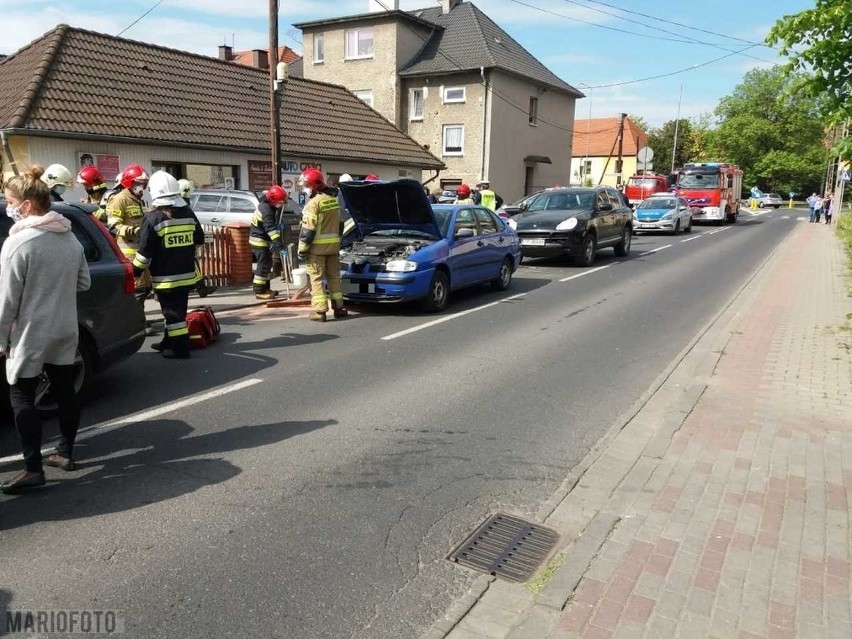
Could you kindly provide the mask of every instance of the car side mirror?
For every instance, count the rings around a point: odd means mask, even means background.
[[[599,205],[598,210],[601,212],[613,211],[613,207],[611,203],[603,203]]]
[[[530,206],[526,203],[521,203],[517,208],[519,212],[525,212],[529,207]]]
[[[475,233],[474,229],[470,228],[462,228],[457,230],[454,236],[454,239],[461,239],[465,238],[474,237]]]

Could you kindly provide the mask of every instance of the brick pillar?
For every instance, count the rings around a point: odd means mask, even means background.
[[[228,270],[229,282],[231,286],[241,286],[251,284],[253,275],[252,264],[252,253],[249,241],[249,233],[250,225],[245,222],[231,222],[223,225],[229,236],[229,248],[230,262]]]

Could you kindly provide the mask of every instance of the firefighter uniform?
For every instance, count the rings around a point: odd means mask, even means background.
[[[473,205],[475,204],[474,200],[470,197],[465,197],[467,198],[457,198],[454,203],[456,204],[465,205]]]
[[[143,220],[142,200],[133,195],[130,189],[126,188],[111,197],[106,205],[107,224],[115,238],[122,252],[132,263],[140,245],[140,230]],[[136,279],[136,290],[151,288],[151,278],[146,272]]]
[[[306,257],[306,270],[310,279],[312,294],[312,306],[316,315],[322,316],[313,319],[324,319],[328,306],[329,296],[336,316],[343,316],[343,298],[340,279],[340,265],[339,256],[341,236],[343,229],[340,206],[334,189],[327,188],[314,194],[303,210],[298,252]],[[324,279],[328,287],[328,297],[323,283]]]
[[[92,189],[92,193],[87,195],[84,203],[86,203],[98,206],[98,209],[91,214],[100,221],[105,224],[108,222],[108,217],[106,211],[106,203],[105,196],[107,189],[106,183],[102,185]]]
[[[273,253],[279,254],[282,248],[280,231],[278,227],[278,209],[269,202],[265,195],[260,201],[257,212],[252,219],[249,242],[256,262],[256,267],[253,282],[253,287],[255,294],[265,294],[270,292],[270,276],[273,264]]]
[[[149,272],[153,288],[159,300],[165,321],[166,334],[162,343],[155,348],[164,352],[171,351],[179,357],[189,356],[190,340],[186,320],[189,293],[197,284],[201,277],[196,265],[195,255],[196,247],[204,244],[204,233],[193,211],[187,206],[170,208],[157,208],[146,214],[142,222],[138,245],[133,261],[134,270],[138,276],[144,271]]]

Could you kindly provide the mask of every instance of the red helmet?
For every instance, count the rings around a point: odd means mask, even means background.
[[[457,195],[461,198],[466,198],[470,196],[471,191],[470,187],[466,184],[461,184],[457,190]]]
[[[301,180],[304,185],[315,191],[320,191],[326,187],[323,174],[320,170],[313,168],[309,168],[302,173]]]
[[[145,169],[141,166],[133,163],[125,168],[122,173],[121,183],[124,188],[129,189],[133,186],[134,182],[146,182],[149,180],[149,176]]]
[[[77,183],[91,187],[98,186],[105,183],[105,180],[102,174],[98,168],[94,166],[84,166],[79,172],[77,178]]]
[[[273,185],[266,192],[266,198],[268,202],[274,206],[280,206],[287,202],[288,196],[286,191],[281,186]]]
[[[366,181],[379,181],[380,178],[375,174],[371,173],[367,175],[366,175],[364,179]]]

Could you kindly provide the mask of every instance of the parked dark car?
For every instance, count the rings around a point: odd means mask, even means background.
[[[70,219],[73,233],[83,247],[91,275],[91,289],[78,293],[79,348],[76,362],[77,370],[75,387],[80,394],[90,385],[96,375],[108,367],[126,359],[138,351],[145,339],[145,317],[142,305],[136,298],[132,265],[123,255],[108,230],[89,213],[95,208],[87,205],[53,203],[52,209]],[[0,246],[6,241],[13,222],[6,214],[6,201],[0,197]],[[37,404],[40,409],[48,411],[53,407],[46,379],[37,392]],[[0,392],[8,404],[8,393],[5,374],[3,372]]]
[[[512,217],[509,222],[515,229],[521,241],[521,249],[524,257],[554,257],[569,255],[577,266],[589,266],[594,262],[596,251],[611,246],[619,257],[629,254],[632,236],[633,212],[614,188],[601,186],[588,188],[579,187],[548,189],[533,199],[523,212]]]

